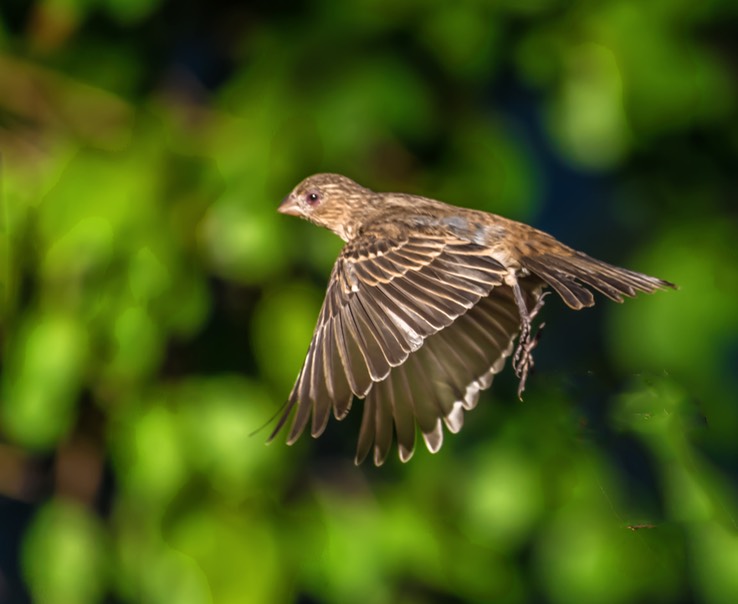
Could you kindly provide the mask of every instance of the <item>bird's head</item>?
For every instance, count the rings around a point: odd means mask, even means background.
[[[353,237],[367,210],[374,202],[375,193],[342,175],[326,173],[322,173],[308,177],[298,184],[279,206],[280,213],[301,217],[330,230],[346,241]]]

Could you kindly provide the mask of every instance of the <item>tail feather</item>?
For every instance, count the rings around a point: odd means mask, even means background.
[[[595,289],[613,301],[622,302],[624,297],[633,297],[639,292],[650,293],[667,287],[677,288],[670,282],[609,264],[593,258],[582,253],[577,252],[568,256],[549,254],[543,254],[523,259],[522,263],[524,267],[550,285],[561,297],[567,305],[574,309],[592,306],[595,298],[587,287]]]

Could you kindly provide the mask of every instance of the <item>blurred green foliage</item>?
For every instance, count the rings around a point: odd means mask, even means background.
[[[734,61],[737,5],[729,0],[695,3],[684,0],[389,2],[166,3],[155,0],[37,0],[0,7],[0,428],[0,583],[0,601],[41,603],[148,602],[520,602],[589,603],[738,601],[738,396],[738,283],[734,170],[738,149],[737,81]],[[351,463],[357,412],[319,441],[265,447],[263,425],[286,397],[303,359],[339,241],[327,233],[276,214],[277,203],[299,179],[318,170],[343,172],[376,189],[415,192],[529,221],[600,257],[672,280],[682,289],[570,316],[555,302],[545,308],[551,324],[524,404],[516,404],[512,380],[503,376],[437,456],[419,450],[410,464],[355,468]]]

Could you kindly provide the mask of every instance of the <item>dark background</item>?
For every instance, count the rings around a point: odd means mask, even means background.
[[[210,2],[151,0],[81,0],[25,2],[10,0],[0,11],[0,602],[225,602],[587,602],[738,602],[738,345],[736,25],[738,6],[731,0],[500,1]],[[277,204],[299,180],[316,171],[342,172],[369,188],[417,193],[527,221],[595,257],[674,281],[681,289],[573,313],[552,296],[544,311],[546,326],[523,404],[509,367],[435,457],[420,449],[406,466],[393,457],[382,469],[351,464],[361,413],[331,424],[321,440],[266,446],[264,425],[284,401],[302,362],[340,241],[326,231],[276,213]]]

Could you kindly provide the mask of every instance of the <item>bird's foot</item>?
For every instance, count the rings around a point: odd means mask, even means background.
[[[521,329],[517,347],[513,357],[512,364],[517,377],[519,378],[518,397],[522,401],[522,394],[525,388],[527,377],[534,365],[534,361],[532,353],[538,343],[543,328],[546,324],[541,324],[533,334],[532,329],[532,322],[544,304],[544,299],[548,292],[542,293],[538,298],[533,308],[529,311],[526,305],[519,286],[516,282],[513,287],[515,300],[520,314]]]
[[[522,394],[525,388],[527,377],[534,365],[533,351],[537,345],[545,323],[541,323],[537,328],[534,335],[531,337],[530,325],[524,338],[522,332],[513,360],[513,365],[516,375],[519,379],[518,393],[518,398],[522,401]]]

